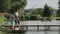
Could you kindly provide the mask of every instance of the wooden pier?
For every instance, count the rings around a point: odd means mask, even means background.
[[[21,33],[25,33],[28,30],[28,27],[37,27],[37,31],[41,31],[39,30],[39,27],[48,27],[48,29],[44,31],[50,31],[50,27],[59,27],[59,30],[58,31],[59,31],[59,34],[60,34],[60,25],[22,25],[20,26],[22,28],[21,30],[13,30],[13,31],[10,31],[10,33],[18,33],[21,34]],[[12,27],[10,24],[9,26],[6,25],[2,25],[3,27],[10,27],[11,28]],[[26,28],[26,30],[23,30],[23,27],[25,27]],[[14,26],[15,27],[15,26]],[[18,27],[18,26],[17,26]],[[48,30],[49,29],[49,30]]]
[[[22,27],[25,27],[27,32],[28,28],[29,27],[37,27],[37,31],[39,31],[39,27],[48,27],[49,30],[51,26],[52,27],[60,27],[60,25],[22,25],[20,26],[23,31],[24,28]],[[3,25],[2,26],[7,27],[11,27],[13,26],[9,26]],[[15,27],[15,26],[14,25],[14,27]],[[17,25],[17,27],[18,27],[18,26]],[[60,31],[60,28],[59,29]]]
[[[5,31],[9,33],[19,33],[19,34],[27,32],[25,31],[27,30],[24,30],[21,26],[20,29],[16,30],[14,30],[16,29],[12,30],[12,26],[2,25],[3,28],[4,26]],[[13,27],[18,27],[19,29],[19,26],[15,26]]]

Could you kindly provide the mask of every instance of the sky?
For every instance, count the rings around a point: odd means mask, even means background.
[[[27,7],[26,5],[25,9],[37,8],[44,8],[45,3],[46,4],[50,7],[55,8],[53,9],[58,9],[58,1],[60,0],[27,0]]]

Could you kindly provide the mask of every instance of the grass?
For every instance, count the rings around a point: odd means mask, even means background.
[[[9,34],[6,32],[1,32],[1,34]]]

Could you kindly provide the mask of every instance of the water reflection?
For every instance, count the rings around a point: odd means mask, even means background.
[[[28,32],[22,33],[22,34],[59,34],[59,31],[27,31]],[[19,33],[6,33],[6,32],[0,32],[0,34],[19,34]],[[21,34],[21,33],[20,34]]]
[[[59,34],[59,31],[28,31],[24,34]]]

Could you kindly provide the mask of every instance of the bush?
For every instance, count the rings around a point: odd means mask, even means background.
[[[21,15],[20,20],[23,20],[23,17]]]
[[[30,20],[37,20],[37,16],[30,16]]]
[[[5,15],[5,16],[8,20],[11,16],[12,15]]]
[[[5,17],[1,15],[0,16],[0,27],[4,22]]]
[[[38,14],[37,16],[37,20],[41,20],[42,19],[41,15]]]
[[[29,16],[25,16],[25,20],[29,20]]]

